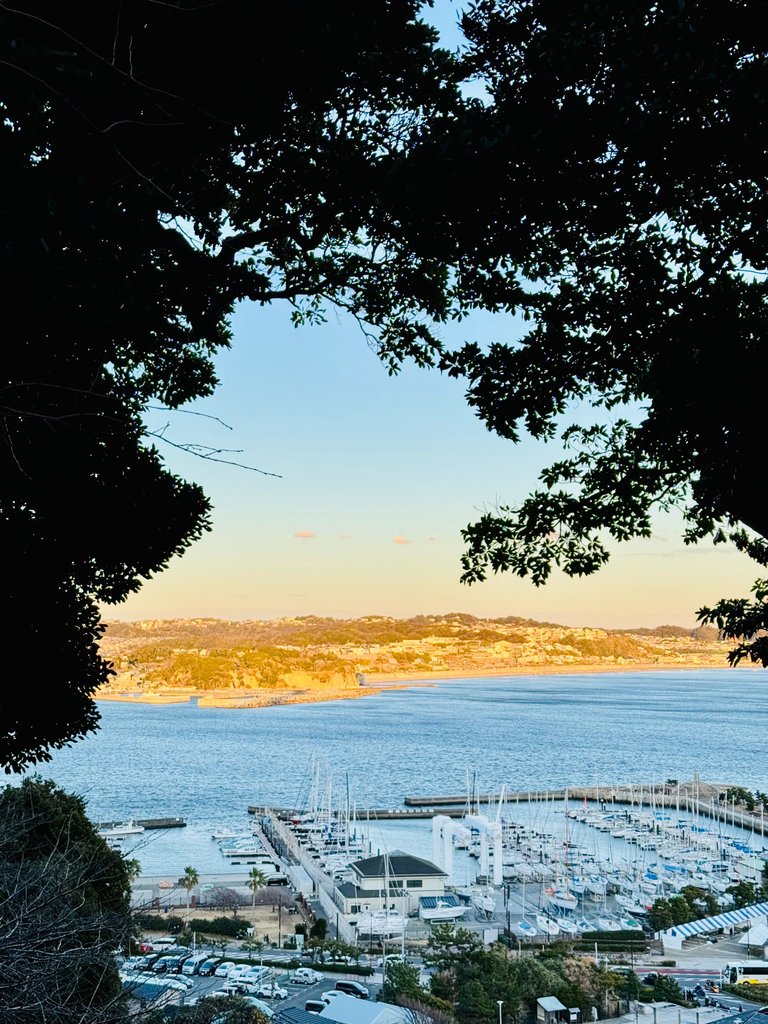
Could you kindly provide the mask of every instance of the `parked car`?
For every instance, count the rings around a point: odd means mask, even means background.
[[[233,978],[232,980],[228,978],[220,991],[229,995],[241,995],[247,992],[248,983],[244,983],[242,980]]]
[[[270,968],[259,966],[254,966],[245,971],[242,975],[242,980],[261,984],[267,980],[270,974]]]
[[[242,980],[243,976],[252,971],[252,964],[234,963],[233,964],[228,971],[226,976],[228,980]]]
[[[175,963],[176,958],[172,956],[161,956],[153,963],[151,968],[154,973],[165,973],[169,971],[171,964]]]
[[[269,999],[273,998],[280,999],[284,999],[288,997],[288,991],[272,982],[268,982],[259,985],[254,995],[259,998],[265,998]]]
[[[137,958],[133,969],[141,971],[150,970],[155,962],[160,958],[160,954],[149,954]]]
[[[380,967],[384,959],[380,956],[372,956],[368,954],[361,954],[358,960],[358,965],[365,967],[369,967],[373,969]],[[391,962],[390,957],[387,962]]]
[[[328,1005],[324,1000],[307,1000],[304,1007],[306,1012],[315,1013],[321,1013]]]
[[[167,973],[172,974],[181,974],[184,963],[188,959],[190,954],[186,953],[178,954],[171,957],[171,959],[166,968]]]
[[[321,973],[309,967],[299,967],[292,973],[291,980],[296,983],[309,985],[324,981],[326,977]]]
[[[345,980],[336,981],[335,988],[336,990],[345,994],[353,996],[357,998],[365,999],[369,999],[369,991],[367,987],[358,982]]]
[[[185,959],[180,972],[185,975],[193,975],[198,974],[201,966],[208,959],[208,955],[204,953],[198,953],[189,956]]]
[[[168,979],[168,985],[171,985],[174,989],[186,991],[194,987],[194,981],[190,978],[181,974],[177,975],[174,975]]]
[[[209,957],[198,967],[198,974],[202,976],[211,976],[222,961],[220,957]]]
[[[230,970],[237,965],[233,961],[223,961],[214,969],[214,977],[227,978]]]
[[[348,994],[335,989],[333,990],[329,990],[321,993],[319,998],[327,1004],[331,1003],[336,998],[342,998],[346,997],[349,998]]]

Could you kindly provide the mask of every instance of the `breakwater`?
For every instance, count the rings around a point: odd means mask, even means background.
[[[133,820],[133,825],[140,826],[146,830],[161,830],[175,828],[186,827],[187,823],[182,817],[164,817],[163,818],[141,819],[137,819]],[[125,824],[125,821],[116,821],[103,822],[97,823],[95,827],[98,829],[113,829]]]
[[[428,819],[438,814],[459,819],[469,813],[477,813],[481,807],[493,807],[503,803],[510,809],[517,803],[560,802],[595,803],[605,810],[614,805],[651,809],[673,810],[702,816],[746,829],[762,835],[768,835],[768,817],[759,811],[750,811],[727,800],[724,795],[735,786],[728,783],[713,783],[695,779],[689,782],[672,781],[654,786],[645,785],[577,786],[552,790],[508,790],[504,787],[495,793],[406,795],[400,808],[370,808],[356,811],[357,821]],[[259,815],[272,812],[284,820],[297,813],[296,809],[267,807],[255,805],[247,808],[249,815]]]

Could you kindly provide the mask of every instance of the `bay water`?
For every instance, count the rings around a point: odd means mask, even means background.
[[[101,702],[101,729],[27,773],[48,778],[85,799],[89,816],[95,822],[180,816],[187,827],[143,834],[126,852],[140,860],[144,874],[176,877],[190,864],[203,873],[230,869],[211,836],[217,828],[249,829],[248,806],[307,808],[320,778],[320,799],[339,807],[349,802],[363,819],[367,808],[400,808],[405,796],[498,792],[505,785],[508,794],[596,785],[629,784],[649,786],[669,779],[709,781],[768,791],[766,674],[763,670],[735,669],[453,679],[347,700],[239,710],[198,707],[196,703],[165,705]],[[402,850],[431,857],[430,821],[367,822],[373,848]]]

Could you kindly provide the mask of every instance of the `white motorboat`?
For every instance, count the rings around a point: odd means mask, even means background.
[[[462,905],[452,893],[445,896],[429,897],[421,897],[419,903],[419,916],[422,920],[431,921],[439,921],[454,920],[463,917],[467,909],[466,905]]]
[[[520,920],[512,923],[511,926],[512,931],[521,939],[533,939],[538,933],[538,929],[529,921],[525,917]]]

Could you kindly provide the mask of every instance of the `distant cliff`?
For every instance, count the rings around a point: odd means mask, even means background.
[[[265,621],[233,621],[210,619],[110,622],[100,649],[114,664],[117,674],[109,689],[150,694],[170,690],[209,694],[212,702],[237,697],[240,704],[284,703],[288,692],[315,693],[315,699],[359,691],[361,677],[370,682],[391,679],[427,678],[452,674],[478,675],[516,673],[523,671],[683,666],[725,667],[727,647],[712,629],[684,629],[674,626],[618,631],[560,626],[517,617],[481,619],[460,613],[398,619],[374,615],[352,620],[306,617]]]

